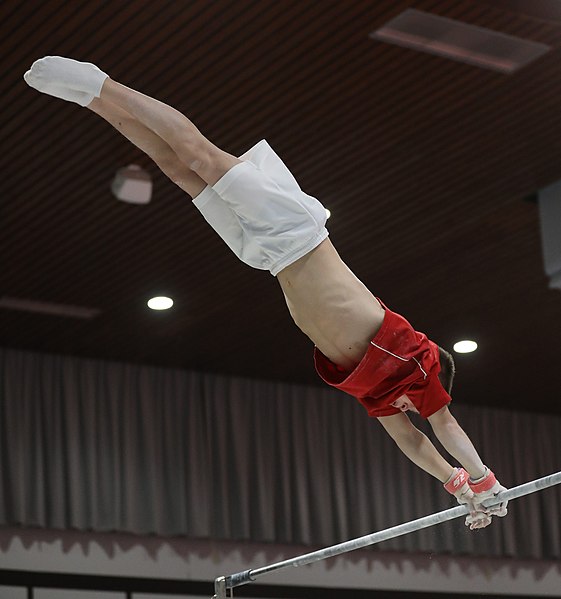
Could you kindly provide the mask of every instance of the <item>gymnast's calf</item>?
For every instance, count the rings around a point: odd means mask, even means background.
[[[376,298],[343,262],[328,237],[326,210],[319,201],[303,192],[289,170],[264,139],[240,157],[232,156],[208,141],[188,118],[173,108],[114,81],[94,65],[51,55],[35,62],[24,77],[29,86],[49,95],[76,103],[99,115],[151,158],[171,181],[192,197],[194,205],[239,259],[253,268],[268,270],[277,278],[294,322],[314,343],[314,359],[317,372],[326,383],[355,397],[366,409],[369,417],[377,418],[401,450],[414,463],[439,480],[460,503],[470,506],[466,524],[471,530],[487,527],[495,516],[507,515],[507,501],[486,509],[482,504],[504,489],[490,469],[484,465],[472,442],[448,409],[454,369],[452,357]],[[462,467],[453,467],[408,417],[407,410],[427,419],[440,443]]]

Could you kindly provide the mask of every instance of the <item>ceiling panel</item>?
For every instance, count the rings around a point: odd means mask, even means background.
[[[100,315],[91,321],[0,309],[0,344],[8,347],[130,361],[319,385],[311,363],[311,343],[292,326],[274,278],[238,263],[190,204],[190,199],[163,176],[147,157],[88,111],[39,94],[25,86],[21,75],[42,55],[63,55],[96,63],[115,79],[175,106],[190,117],[210,139],[229,152],[240,154],[264,136],[283,158],[307,192],[318,197],[332,212],[329,233],[344,259],[373,292],[445,347],[464,336],[477,339],[481,348],[475,354],[457,357],[456,402],[561,413],[561,399],[555,375],[561,356],[561,293],[549,289],[543,270],[537,204],[526,198],[561,178],[561,13],[556,2],[427,1],[263,0],[85,2],[8,0],[0,5],[2,37],[0,92],[3,155],[0,215],[0,295],[100,309]],[[410,7],[551,46],[552,51],[511,76],[372,40],[370,33]],[[108,188],[117,168],[133,163],[147,168],[154,180],[151,204],[137,207],[116,201]],[[173,295],[176,307],[165,314],[148,311],[144,302],[155,292]]]

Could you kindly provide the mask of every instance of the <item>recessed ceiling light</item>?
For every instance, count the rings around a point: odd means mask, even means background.
[[[478,346],[476,342],[471,340],[463,340],[454,344],[453,348],[455,352],[460,353],[470,353],[476,350]]]
[[[171,298],[163,296],[158,296],[150,299],[147,303],[148,307],[154,310],[165,310],[170,309],[173,305],[173,301]]]

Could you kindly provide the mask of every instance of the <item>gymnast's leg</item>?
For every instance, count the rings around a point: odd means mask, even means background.
[[[175,153],[184,166],[194,172],[209,185],[214,185],[227,171],[240,162],[240,160],[218,148],[202,135],[189,119],[178,111],[164,103],[129,88],[111,79],[93,64],[80,62],[68,58],[48,56],[35,62],[24,77],[30,86],[52,95],[48,88],[62,87],[83,94],[82,105],[87,107],[96,97],[110,102],[128,113],[162,139]]]
[[[239,163],[239,159],[221,150],[204,137],[191,121],[180,112],[164,103],[129,88],[107,77],[100,93],[101,99],[110,101],[125,110],[150,129],[167,143],[187,168],[194,172],[209,185],[214,185],[230,168]]]
[[[24,76],[25,81],[32,87],[43,93],[78,104],[101,116],[128,139],[152,158],[160,168],[172,181],[193,198],[193,202],[208,222],[237,256],[244,260],[243,251],[247,244],[237,215],[203,179],[188,166],[166,140],[144,124],[132,114],[117,104],[99,96],[107,76],[94,65],[60,57],[46,57],[35,62]],[[126,98],[130,94],[142,97],[157,114],[156,121],[165,120],[167,115],[176,126],[184,125],[189,129],[197,131],[188,120],[170,107],[120,86],[125,94],[115,94]],[[202,154],[214,153],[227,162],[221,168],[226,169],[240,161],[219,150],[199,134],[198,141],[210,151]],[[165,133],[178,144],[177,137],[170,133],[169,126],[155,127]],[[68,73],[67,66],[72,67]]]
[[[185,166],[171,147],[160,137],[125,110],[113,103],[101,98],[94,98],[87,108],[104,119],[130,141],[149,156],[169,179],[193,198],[197,197],[207,185],[196,173],[185,167]]]
[[[247,160],[243,161],[219,149],[202,135],[190,120],[173,108],[113,81],[94,65],[60,57],[46,57],[35,62],[24,77],[29,85],[42,92],[86,106],[110,122],[137,145],[149,153],[169,176],[193,197],[195,205],[207,221],[241,260],[256,268],[270,270],[273,275],[318,245],[328,235],[325,226],[325,210],[318,201],[302,193],[297,183],[283,164],[285,175],[281,186]],[[230,184],[235,178],[238,182],[237,192],[231,193]],[[272,167],[278,167],[281,162],[278,156]],[[240,167],[234,174],[230,173],[234,167]],[[195,174],[198,178],[189,177],[188,172]],[[155,136],[149,136],[146,130],[151,131]]]

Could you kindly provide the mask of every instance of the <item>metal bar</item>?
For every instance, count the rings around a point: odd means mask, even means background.
[[[212,599],[226,599],[227,595],[226,580],[224,576],[215,579],[215,594]]]
[[[298,567],[371,545],[457,518],[468,513],[468,506],[458,506],[361,537],[338,544],[319,550],[259,568],[238,573],[229,576],[217,578],[215,582],[216,599],[225,599],[227,590],[246,584],[274,571],[286,568],[290,566]],[[512,488],[500,493],[494,498],[485,502],[485,506],[489,507],[506,500],[512,500],[561,483],[561,471],[544,477]],[[219,594],[218,590],[222,591],[223,586],[223,594]]]

